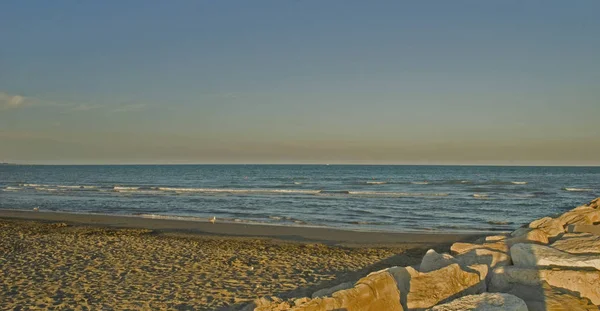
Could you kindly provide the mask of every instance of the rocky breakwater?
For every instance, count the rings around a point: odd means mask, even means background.
[[[260,298],[242,310],[267,311],[283,310],[304,311],[325,311],[329,310],[364,311],[388,310],[392,311],[409,310],[453,311],[458,310],[521,310],[538,311],[547,310],[558,311],[599,310],[600,302],[600,198],[589,203],[576,208],[556,217],[546,217],[534,221],[510,234],[483,237],[474,243],[456,243],[451,246],[451,254],[440,254],[431,249],[427,252],[418,266],[393,267],[369,274],[354,284],[345,283],[315,292],[311,298],[306,297],[287,301],[277,298]]]

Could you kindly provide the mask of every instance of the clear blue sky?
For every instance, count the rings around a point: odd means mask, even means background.
[[[600,1],[278,1],[2,1],[0,12],[0,160],[28,163],[430,163],[461,164],[600,164]]]

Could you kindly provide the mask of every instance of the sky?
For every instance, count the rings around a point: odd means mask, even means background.
[[[0,161],[43,164],[256,163],[442,164],[556,165],[600,165],[600,0],[452,1],[184,1],[24,1],[10,0],[0,3]]]

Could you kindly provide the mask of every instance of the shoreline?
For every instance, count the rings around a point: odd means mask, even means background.
[[[485,231],[471,232],[402,232],[362,231],[334,228],[306,226],[291,226],[272,224],[225,222],[210,223],[210,221],[146,217],[134,215],[119,215],[76,213],[45,211],[28,211],[22,210],[0,209],[0,219],[10,220],[11,219],[44,222],[63,222],[71,225],[115,228],[124,229],[147,229],[155,231],[160,234],[175,235],[191,235],[210,236],[224,238],[252,238],[280,240],[285,242],[320,243],[327,245],[332,245],[356,247],[382,247],[436,245],[456,242],[462,240],[468,240],[489,234],[496,234],[501,233],[496,231],[492,232]]]

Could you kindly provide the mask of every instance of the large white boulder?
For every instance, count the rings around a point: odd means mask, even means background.
[[[523,300],[513,295],[502,293],[485,293],[477,295],[469,295],[454,300],[448,303],[436,306],[427,310],[432,311],[528,311],[527,306]]]
[[[568,253],[546,246],[534,244],[522,244],[514,244],[510,249],[510,254],[514,265],[522,267],[532,267],[545,266],[550,267],[554,266],[558,267],[581,268],[593,268],[600,271],[600,255],[577,255]]]
[[[589,299],[595,304],[600,305],[600,271],[592,270],[569,270],[547,269],[527,268],[510,266],[496,268],[490,275],[491,280],[488,284],[488,290],[491,292],[507,292],[517,284],[529,286],[540,286],[545,282],[554,287],[567,290],[578,295]]]

